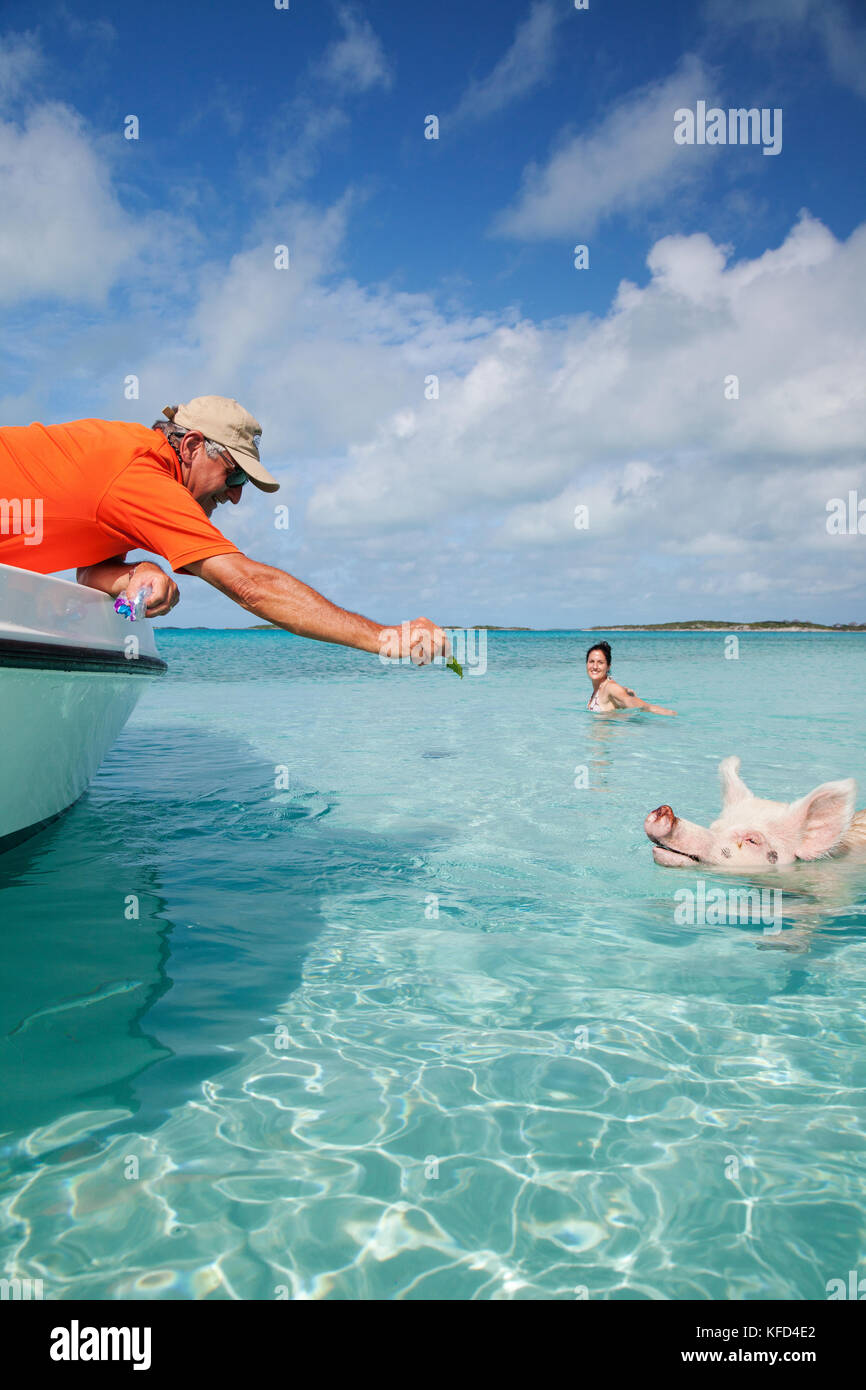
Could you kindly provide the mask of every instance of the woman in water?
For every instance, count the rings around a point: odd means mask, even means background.
[[[634,691],[619,684],[610,678],[611,648],[605,640],[589,648],[586,655],[586,669],[594,689],[587,707],[591,712],[608,712],[625,708],[637,708],[662,715],[675,716],[677,711],[646,702],[635,695]]]

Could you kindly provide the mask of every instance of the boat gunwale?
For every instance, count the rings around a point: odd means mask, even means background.
[[[0,668],[116,674],[123,673],[148,677],[165,675],[168,669],[167,664],[162,658],[145,654],[130,658],[123,650],[100,647],[90,647],[53,641],[49,642],[15,638],[0,635]]]

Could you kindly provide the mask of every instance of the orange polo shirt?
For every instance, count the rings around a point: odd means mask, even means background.
[[[180,465],[167,439],[158,431],[135,423],[87,419],[46,427],[41,424],[0,428],[0,563],[46,574],[84,566],[139,548],[164,557],[175,571],[196,560],[239,551],[211,522],[182,483]]]

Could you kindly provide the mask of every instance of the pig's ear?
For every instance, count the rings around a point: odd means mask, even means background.
[[[739,776],[740,759],[734,755],[723,760],[719,766],[719,773],[722,791],[722,805],[724,810],[751,796],[751,793]]]
[[[849,827],[855,808],[856,784],[852,778],[823,784],[790,806],[785,826],[793,835],[797,859],[811,860],[827,854],[833,849]]]

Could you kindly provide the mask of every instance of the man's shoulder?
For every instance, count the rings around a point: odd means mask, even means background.
[[[41,422],[32,422],[43,428],[50,429],[64,429],[72,431],[85,430],[98,430],[102,431],[117,430],[124,432],[138,432],[145,435],[152,435],[160,433],[151,427],[136,421],[87,416],[65,421]]]
[[[165,438],[159,431],[135,421],[108,419],[94,417],[68,422],[63,428],[107,435],[112,434],[125,441],[137,441],[152,446],[161,442],[165,442]]]
[[[99,454],[108,465],[104,473],[105,495],[124,493],[144,496],[157,486],[184,491],[176,456],[168,441],[160,431],[133,422],[94,420],[80,424],[93,424],[94,453]]]
[[[152,445],[165,440],[159,431],[138,422],[106,419],[99,417],[84,417],[79,419],[55,422],[32,421],[28,424],[2,427],[5,433],[30,431],[43,436],[58,438],[65,436],[86,438],[114,436],[125,441],[148,442]]]
[[[173,472],[171,465],[175,462],[175,455],[167,439],[160,431],[137,422],[95,419],[73,422],[85,431],[89,426],[94,437],[99,439],[100,446],[111,450],[124,468],[136,464],[148,465]]]
[[[25,459],[31,468],[44,464],[55,471],[59,470],[69,479],[76,479],[76,486],[100,490],[139,459],[170,476],[177,476],[174,467],[175,456],[163,433],[138,422],[89,417],[45,424],[37,420],[28,425],[5,427],[0,443],[14,458]]]
[[[140,453],[162,453],[167,442],[160,432],[139,422],[107,419],[96,417],[87,417],[79,419],[44,425],[38,421],[28,428],[45,441],[46,445],[58,447],[69,455],[130,461]]]

